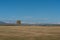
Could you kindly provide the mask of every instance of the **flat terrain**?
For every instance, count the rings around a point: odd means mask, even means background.
[[[60,26],[0,26],[0,40],[60,40]]]

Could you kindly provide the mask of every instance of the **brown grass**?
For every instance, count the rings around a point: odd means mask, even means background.
[[[60,40],[60,27],[58,26],[53,26],[55,27],[51,26],[47,27],[49,26],[0,26],[0,40]]]

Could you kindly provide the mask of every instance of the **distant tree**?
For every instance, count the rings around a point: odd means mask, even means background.
[[[21,20],[17,20],[16,24],[21,25]]]

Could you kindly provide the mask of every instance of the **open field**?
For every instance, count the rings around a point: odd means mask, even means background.
[[[60,40],[60,26],[56,26],[52,27],[54,26],[48,26],[50,27],[46,26],[0,26],[0,40]]]

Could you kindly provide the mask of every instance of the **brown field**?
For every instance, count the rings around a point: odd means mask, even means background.
[[[0,40],[60,40],[60,26],[0,26]]]

